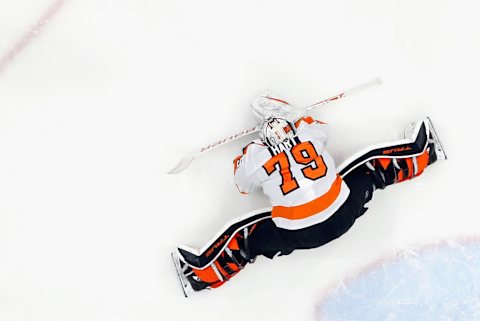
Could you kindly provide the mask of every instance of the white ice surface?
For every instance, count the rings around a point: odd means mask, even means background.
[[[432,0],[246,1],[237,2],[214,0],[192,1],[154,0],[130,1],[66,0],[58,13],[0,73],[0,320],[14,321],[61,320],[198,320],[313,320],[315,305],[331,282],[402,246],[460,235],[478,235],[480,220],[476,202],[478,181],[478,89],[480,32],[475,1]],[[186,299],[182,296],[169,254],[179,242],[201,247],[227,220],[268,204],[262,196],[243,196],[237,192],[232,179],[232,160],[248,140],[244,139],[201,156],[183,173],[172,177],[165,174],[191,148],[211,142],[255,124],[247,103],[266,87],[275,90],[295,104],[307,105],[378,76],[382,77],[385,84],[316,111],[312,115],[331,124],[329,148],[338,163],[364,146],[400,137],[406,123],[430,115],[451,159],[428,168],[423,176],[377,194],[370,209],[345,236],[319,249],[299,252],[272,261],[260,258],[224,287]],[[55,1],[22,1],[4,0],[0,2],[0,60]]]

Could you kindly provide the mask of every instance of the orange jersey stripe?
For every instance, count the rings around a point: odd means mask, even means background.
[[[300,119],[294,124],[296,128],[298,128],[302,122],[302,121],[307,123],[308,124],[316,123],[319,124],[325,124],[327,123],[317,120],[313,119],[311,116],[307,116]]]
[[[312,117],[308,116],[306,117],[304,117],[300,119],[295,123],[295,127],[297,127],[298,128],[302,121],[306,122],[307,124],[311,124],[315,121],[314,120]]]
[[[338,174],[337,177],[333,183],[330,190],[323,195],[310,202],[301,205],[289,207],[281,206],[274,206],[272,210],[272,218],[280,217],[292,220],[303,219],[311,216],[321,212],[329,207],[336,200],[340,193],[341,189],[342,179]]]

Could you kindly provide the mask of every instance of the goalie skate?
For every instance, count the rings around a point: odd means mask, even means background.
[[[187,280],[179,258],[176,254],[172,252],[171,254],[172,258],[178,277],[179,278],[184,296],[187,297],[193,293],[194,291],[191,285],[188,280]],[[185,263],[183,266],[186,268],[188,267]]]
[[[435,152],[437,159],[442,160],[446,160],[447,158],[445,151],[441,143],[435,130],[432,122],[430,118],[426,117],[423,121],[427,125],[429,130],[428,143],[433,144]],[[416,129],[419,123],[414,122],[408,126],[405,130],[404,134],[404,138],[408,139],[413,140],[416,133],[415,129]]]
[[[434,128],[433,124],[428,116],[426,119],[426,123],[427,123],[430,130],[429,141],[429,143],[433,143],[434,144],[435,152],[437,156],[438,159],[442,160],[446,160],[447,156],[444,149]]]

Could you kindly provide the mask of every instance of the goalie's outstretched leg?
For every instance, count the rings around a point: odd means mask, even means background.
[[[339,174],[346,179],[352,172],[361,167],[371,172],[375,185],[376,189],[382,189],[389,185],[411,179],[422,174],[426,167],[434,163],[439,159],[446,159],[446,154],[430,119],[426,118],[407,127],[404,139],[396,142],[381,144],[365,150],[355,155],[343,165],[339,167]]]
[[[430,119],[427,118],[419,122],[413,123],[406,128],[403,141],[399,141],[385,144],[368,149],[357,154],[353,157],[345,165],[340,167],[339,171],[350,189],[350,202],[354,203],[356,207],[361,208],[360,215],[364,213],[367,209],[366,205],[371,199],[373,194],[376,189],[383,189],[390,185],[408,180],[421,175],[424,171],[426,167],[434,163],[438,160],[446,160],[447,156]]]
[[[172,255],[175,265],[185,296],[189,296],[192,292],[216,288],[228,281],[240,271],[249,263],[253,263],[258,255],[262,255],[271,259],[277,255],[288,255],[296,248],[285,237],[284,232],[276,226],[271,218],[271,213],[269,208],[249,213],[228,223],[226,227],[200,250],[194,249],[187,246],[179,246]]]
[[[366,162],[366,166],[371,170],[375,181],[376,187],[382,189],[389,185],[409,180],[422,174],[426,167],[434,163],[439,159],[443,160],[447,158],[445,152],[441,143],[430,119],[426,118],[420,122],[414,123],[405,130],[405,138],[415,141],[424,134],[427,138],[424,143],[424,147],[422,153],[416,153],[409,157],[399,157],[377,158],[370,161]],[[419,131],[414,130],[420,127]]]

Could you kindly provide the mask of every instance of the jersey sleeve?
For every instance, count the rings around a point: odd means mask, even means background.
[[[328,129],[329,127],[327,123],[317,120],[316,120],[309,116],[300,119],[296,122],[295,123],[295,127],[298,128],[301,126],[305,126],[319,132],[323,135],[327,135],[328,137]]]
[[[307,140],[313,139],[322,146],[322,150],[326,146],[329,136],[329,125],[321,121],[316,120],[311,117],[303,117],[294,124],[298,128],[302,128],[303,135],[305,135]]]
[[[249,144],[243,150],[243,154],[235,158],[234,163],[234,181],[240,193],[245,194],[249,194],[255,192],[259,189],[261,185],[261,181],[259,176],[258,171],[261,166],[255,159],[254,155],[255,151],[254,143]]]

